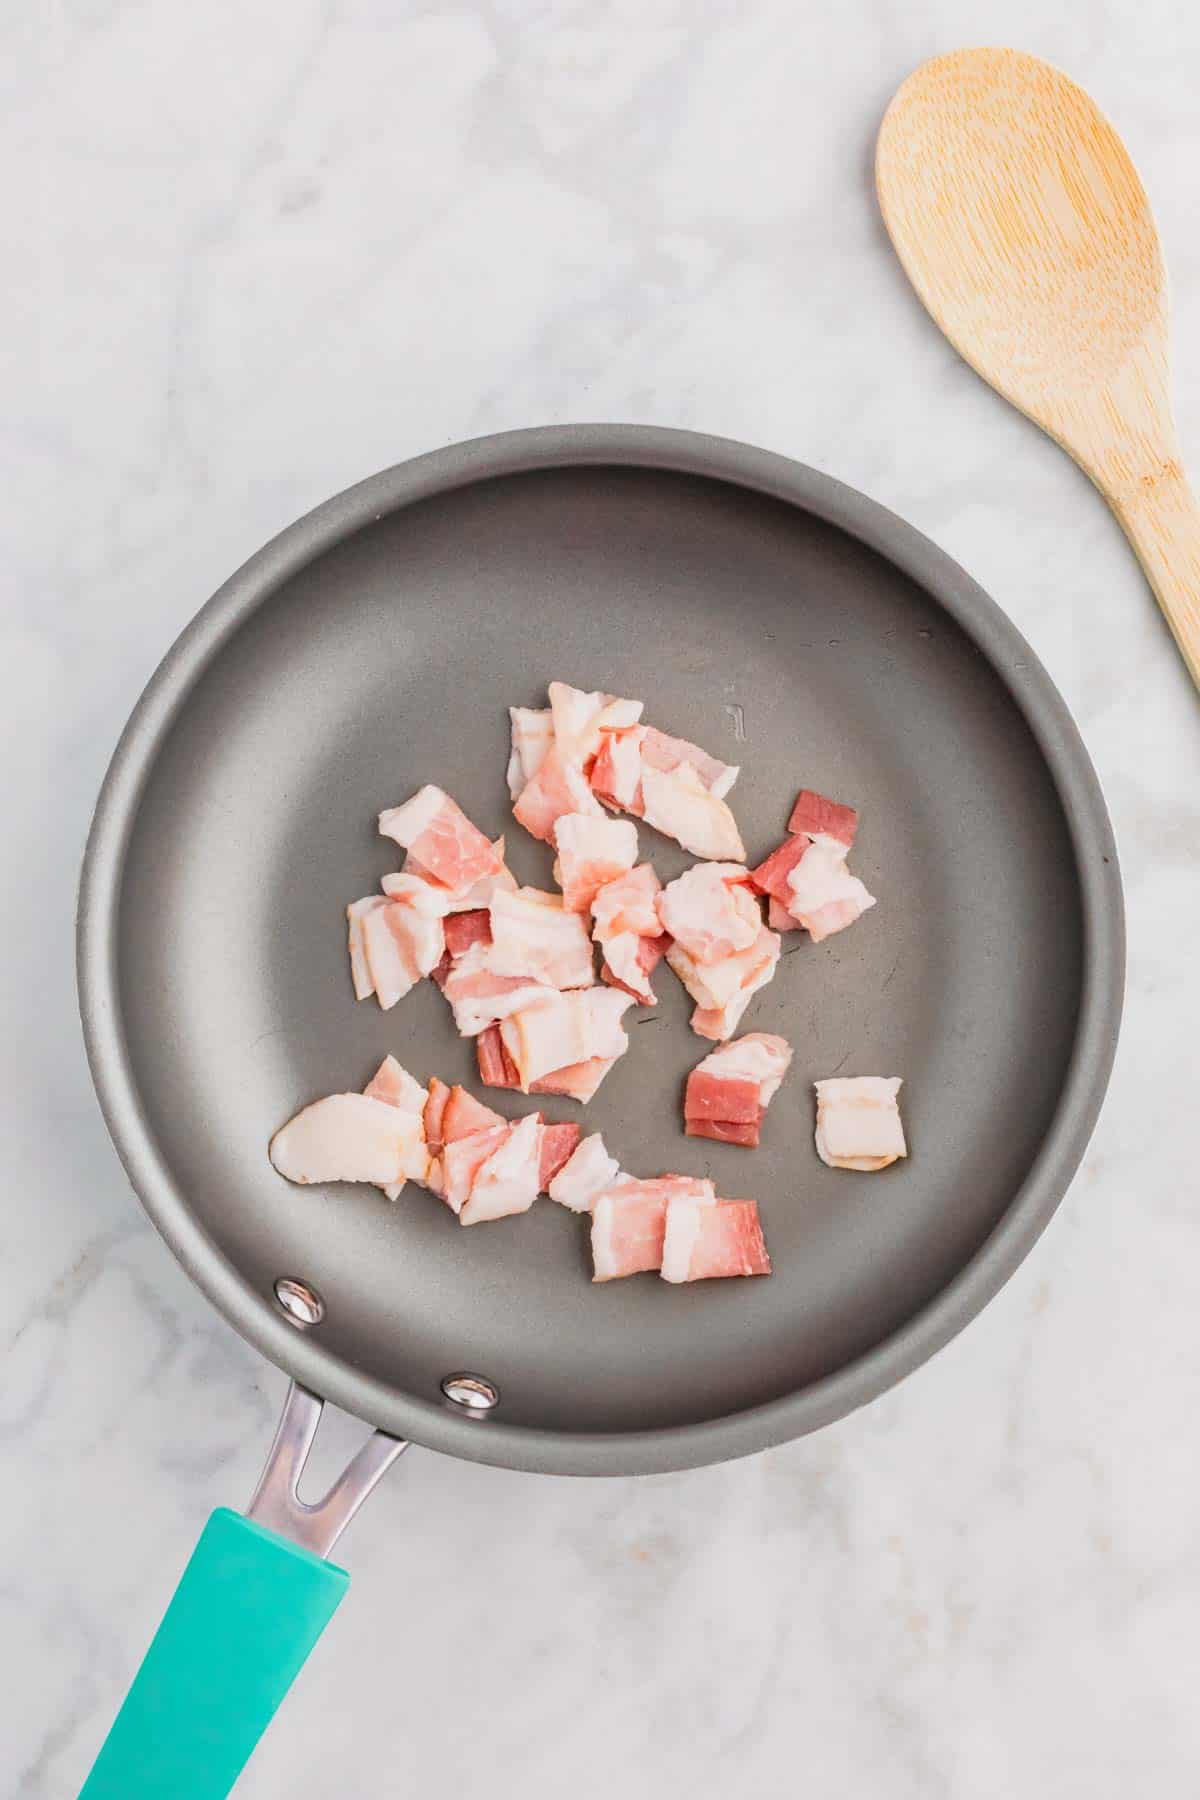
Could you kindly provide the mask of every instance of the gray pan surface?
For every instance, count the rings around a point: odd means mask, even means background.
[[[167,657],[125,732],[98,808],[80,899],[81,1002],[93,1068],[112,1135],[145,1206],[183,1264],[244,1336],[306,1385],[389,1431],[477,1460],[562,1472],[618,1473],[694,1465],[754,1450],[820,1426],[880,1392],[940,1346],[999,1288],[1047,1222],[1082,1154],[1108,1078],[1123,989],[1122,909],[1115,851],[1094,774],[1061,700],[1016,630],[956,565],[899,519],[819,473],[744,446],[684,433],[588,425],[511,434],[448,449],[372,478],[288,529],[222,588]],[[431,982],[387,1013],[351,998],[342,910],[399,860],[374,819],[426,781],[443,784],[490,835],[505,831],[521,878],[550,886],[550,856],[512,822],[504,780],[509,703],[540,704],[553,676],[646,699],[649,718],[743,766],[732,800],[752,861],[778,843],[797,787],[813,786],[862,809],[855,866],[880,902],[863,921],[821,947],[791,936],[775,982],[755,999],[742,1028],[783,1032],[796,1055],[756,1153],[683,1137],[681,1082],[707,1047],[687,1029],[690,1002],[664,964],[658,1009],[629,1014],[631,1046],[585,1114],[630,1172],[706,1171],[724,1194],[759,1199],[775,1274],[675,1289],[649,1275],[593,1288],[584,1224],[546,1201],[522,1218],[464,1231],[434,1198],[412,1187],[394,1207],[369,1187],[292,1188],[265,1156],[271,1131],[318,1094],[361,1087],[388,1050],[416,1073],[476,1084],[473,1057]],[[911,1158],[880,1176],[829,1171],[815,1158],[811,1081],[837,1073],[901,1074]],[[502,1405],[483,1422],[442,1403],[441,1378],[467,1368],[499,1384]],[[325,1321],[302,1336],[272,1303],[277,1276],[303,1277],[325,1296]],[[574,1103],[484,1092],[501,1111],[580,1117]],[[643,827],[642,849],[668,879],[689,859]]]

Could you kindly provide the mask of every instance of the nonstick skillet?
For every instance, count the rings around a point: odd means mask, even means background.
[[[87,852],[79,911],[80,1001],[93,1075],[113,1139],[144,1206],[177,1257],[227,1319],[296,1384],[250,1516],[214,1514],[93,1774],[87,1795],[224,1795],[346,1586],[327,1556],[343,1523],[406,1439],[469,1459],[538,1471],[607,1475],[684,1468],[760,1450],[835,1420],[899,1380],[961,1329],[1017,1267],[1064,1193],[1097,1116],[1116,1042],[1123,978],[1123,908],[1112,836],[1094,773],[1064,704],[1018,632],[962,570],[914,529],[826,475],[740,444],[646,427],[578,426],[511,433],[439,451],[366,480],[284,531],[226,584],[178,640],[139,701],[106,777]],[[704,1047],[686,1028],[690,1002],[664,969],[658,1010],[632,1016],[632,1046],[585,1113],[628,1170],[711,1172],[720,1192],[759,1199],[775,1274],[675,1290],[649,1275],[593,1289],[579,1220],[546,1203],[520,1219],[465,1232],[432,1197],[410,1187],[394,1207],[371,1188],[298,1189],[277,1178],[265,1155],[270,1132],[312,1097],[362,1085],[388,1050],[416,1073],[476,1084],[472,1057],[430,982],[388,1013],[353,1000],[345,966],[342,909],[396,863],[374,817],[428,780],[444,785],[490,834],[504,830],[517,874],[546,886],[550,858],[512,823],[504,782],[508,704],[539,704],[549,677],[644,698],[655,723],[743,766],[732,800],[752,861],[778,842],[796,788],[813,786],[862,809],[856,866],[880,904],[851,931],[821,946],[794,942],[746,1021],[794,1043],[796,1060],[756,1152],[681,1137],[680,1084]],[[811,1080],[836,1073],[900,1073],[911,1158],[879,1177],[827,1170],[813,1154]],[[379,1428],[358,1462],[319,1508],[302,1507],[294,1487],[320,1412],[322,1395]],[[687,860],[648,831],[642,843],[666,880]],[[548,1100],[549,1117],[580,1116],[572,1102]]]

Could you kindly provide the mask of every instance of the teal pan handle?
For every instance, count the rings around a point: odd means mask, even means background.
[[[349,1586],[347,1572],[256,1522],[222,1507],[211,1515],[81,1795],[81,1800],[224,1800]]]
[[[349,1575],[326,1558],[342,1532],[406,1443],[376,1430],[321,1500],[310,1505],[299,1499],[298,1486],[324,1403],[315,1395],[293,1382],[247,1517],[222,1507],[211,1515],[137,1675],[82,1791],[79,1800],[224,1800],[349,1586]]]

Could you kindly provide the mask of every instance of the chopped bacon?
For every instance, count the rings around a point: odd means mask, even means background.
[[[476,1054],[480,1079],[487,1085],[499,1088],[514,1089],[520,1086],[515,1066],[503,1043],[498,1024],[493,1023],[483,1028],[476,1036]]]
[[[581,1139],[582,1129],[576,1122],[543,1123],[540,1142],[539,1181],[540,1191],[546,1192],[562,1170],[573,1157]]]
[[[553,830],[556,820],[569,812],[602,817],[602,811],[582,770],[568,760],[556,744],[551,748],[535,774],[522,791],[513,808],[515,817],[534,837],[553,843]]]
[[[772,896],[768,899],[767,922],[772,931],[785,932],[801,929],[800,922],[791,915],[786,906]]]
[[[643,936],[657,936],[662,930],[658,915],[657,902],[662,886],[652,865],[643,862],[627,874],[606,883],[599,889],[592,903],[595,940],[601,944],[614,935],[627,932]]]
[[[399,874],[385,874],[381,884],[385,894],[391,894],[404,878],[416,876],[436,890],[442,898],[444,911],[449,915],[486,908],[494,892],[501,889],[514,890],[518,885],[516,879],[504,863],[505,839],[502,835],[493,841],[492,848],[500,864],[498,869],[460,888],[452,889],[444,886],[408,851]]]
[[[587,914],[599,889],[632,870],[638,855],[637,827],[630,821],[591,815],[565,814],[555,821],[554,840],[558,853],[554,866],[554,878],[562,888],[564,907],[575,912]]]
[[[549,992],[539,1002],[510,1013],[500,1024],[501,1037],[516,1067],[523,1091],[529,1091],[531,1083],[576,1064],[596,1059],[616,1059],[628,1048],[628,1039],[619,1021],[631,1002],[630,997],[608,988],[594,987],[561,993]]]
[[[733,787],[739,774],[739,767],[725,764],[690,742],[668,736],[650,725],[640,746],[642,765],[668,774],[686,763],[694,770],[705,789],[718,799],[722,799]]]
[[[505,1122],[502,1116],[478,1100],[463,1086],[456,1084],[450,1090],[440,1120],[440,1133],[443,1145],[451,1144],[459,1139],[493,1127]]]
[[[684,1107],[686,1134],[750,1146],[757,1146],[762,1119],[792,1060],[792,1049],[783,1038],[766,1033],[751,1033],[710,1053],[688,1076]]]
[[[675,1198],[668,1206],[661,1260],[661,1279],[674,1283],[726,1277],[770,1275],[772,1266],[763,1239],[756,1201],[743,1199],[724,1199],[708,1204],[691,1199]]]
[[[428,1091],[390,1054],[384,1058],[364,1091],[368,1097],[378,1099],[406,1111],[422,1114],[428,1099]]]
[[[548,687],[555,743],[567,759],[586,772],[593,764],[606,734],[636,725],[641,717],[643,702],[624,699],[600,692],[587,693],[560,681],[551,681]]]
[[[428,1095],[423,1115],[424,1132],[430,1152],[434,1156],[440,1155],[444,1145],[443,1120],[452,1089],[435,1075],[430,1079]]]
[[[850,925],[877,903],[861,881],[846,870],[843,846],[828,840],[813,841],[786,878],[790,896],[786,903],[790,914],[807,928],[814,941],[818,942]]]
[[[657,997],[648,979],[673,941],[667,933],[652,937],[638,936],[631,932],[621,932],[603,942],[604,959],[601,969],[601,977],[603,981],[629,994],[642,1005],[657,1005]]]
[[[590,1101],[617,1059],[616,1056],[596,1056],[550,1072],[530,1083],[529,1092],[533,1094],[552,1094],[573,1098],[583,1103]]]
[[[676,942],[666,952],[667,960],[702,1011],[719,1012],[741,1001],[743,1010],[750,996],[773,977],[779,956],[781,939],[760,923],[758,938],[750,947],[709,964],[700,965]]]
[[[382,1061],[371,1080],[363,1090],[366,1097],[379,1100],[420,1117],[424,1131],[423,1116],[428,1100],[428,1091],[389,1054]],[[383,1185],[383,1192],[390,1201],[397,1201],[406,1183],[402,1180]]]
[[[442,983],[442,990],[454,1013],[456,1026],[461,1035],[472,1036],[509,1013],[553,996],[555,990],[527,976],[496,973],[493,965],[494,947],[477,943],[455,960]]]
[[[609,1155],[600,1134],[594,1133],[581,1140],[567,1161],[554,1176],[548,1186],[549,1198],[559,1204],[577,1213],[590,1212],[595,1196],[616,1183],[620,1173],[616,1160]]]
[[[908,1153],[898,1103],[901,1078],[851,1077],[827,1079],[816,1083],[817,1103],[816,1148],[822,1160],[831,1167],[876,1173]]]
[[[444,1200],[454,1213],[459,1214],[471,1194],[478,1173],[493,1154],[507,1140],[510,1128],[506,1121],[446,1144],[441,1156]]]
[[[724,799],[708,790],[693,766],[685,761],[667,773],[644,765],[642,776],[643,817],[646,823],[676,841],[693,855],[707,859],[743,862],[745,850],[733,815]]]
[[[522,707],[509,707],[513,744],[507,771],[507,780],[511,797],[515,801],[540,767],[554,742],[554,725],[550,709],[534,709]]]
[[[751,872],[750,879],[759,893],[771,896],[786,910],[790,899],[790,890],[787,884],[789,875],[810,847],[810,839],[797,836],[788,838]]]
[[[607,804],[638,816],[643,813],[642,774],[642,747],[646,733],[646,727],[636,726],[630,729],[606,734],[592,768],[590,778],[592,790]]]
[[[800,790],[787,824],[788,833],[808,835],[811,839],[828,838],[842,843],[848,851],[853,845],[858,827],[858,812],[853,808],[838,804],[810,790]]]
[[[509,1216],[526,1211],[532,1206],[540,1190],[540,1159],[542,1128],[539,1116],[535,1113],[523,1117],[513,1125],[504,1127],[504,1139],[478,1169],[471,1184],[470,1192],[460,1210],[460,1223],[465,1226]]]
[[[491,944],[492,936],[489,909],[485,907],[456,913],[447,917],[443,926],[446,951],[454,958],[460,957],[475,943]]]
[[[591,945],[585,920],[575,911],[567,909],[562,897],[531,888],[522,888],[513,893],[496,893],[490,909],[491,946],[487,956],[487,966],[495,975],[518,976],[558,989],[587,987],[595,981]]]
[[[709,965],[747,949],[757,942],[762,926],[761,911],[749,886],[749,872],[740,864],[718,862],[696,864],[666,886],[657,903],[662,926],[696,964]]]
[[[382,907],[366,913],[361,920],[363,950],[375,994],[382,1009],[389,1010],[410,991],[425,971],[418,967],[410,909],[385,901]],[[437,966],[440,954],[430,967]]]
[[[423,1181],[428,1171],[428,1154],[420,1115],[358,1092],[329,1095],[304,1108],[276,1133],[269,1146],[270,1160],[280,1174],[293,1183],[366,1182],[385,1188],[410,1178]]]
[[[593,1197],[591,1240],[595,1283],[661,1268],[664,1242],[669,1207],[680,1202],[701,1207],[715,1205],[713,1183],[684,1176],[664,1176],[645,1181],[626,1177]]]
[[[426,785],[403,805],[380,814],[379,831],[404,846],[434,881],[451,890],[466,889],[486,877],[499,875],[504,865],[486,836],[466,817],[455,801],[437,786]]]
[[[759,1099],[759,1082],[753,1078],[725,1076],[709,1073],[702,1063],[688,1077],[685,1098],[685,1118],[687,1133],[691,1135],[707,1135],[702,1128],[713,1121],[758,1126],[762,1110]]]
[[[364,925],[366,917],[387,903],[382,895],[373,895],[347,905],[348,935],[348,947],[355,998],[361,1000],[374,995],[375,989],[366,952]]]

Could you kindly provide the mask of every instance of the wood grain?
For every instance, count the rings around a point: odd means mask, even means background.
[[[965,360],[1070,453],[1104,494],[1131,541],[1198,689],[1200,685],[1200,508],[1183,472],[1169,397],[1166,279],[1159,240],[1145,191],[1121,140],[1087,94],[1055,69],[1031,56],[1004,48],[955,52],[924,64],[901,86],[884,117],[877,144],[876,183],[884,220],[901,261],[927,310]]]

